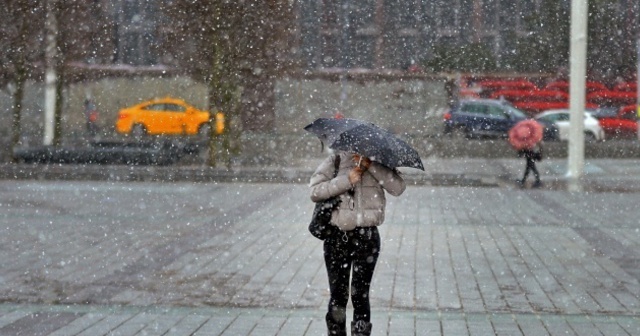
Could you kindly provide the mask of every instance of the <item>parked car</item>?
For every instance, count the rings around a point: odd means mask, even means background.
[[[557,126],[555,123],[546,121],[544,120],[535,120],[543,126],[543,140],[548,141],[558,141],[559,139],[559,131]]]
[[[558,129],[559,140],[567,141],[569,137],[570,121],[570,114],[568,109],[560,109],[556,110],[548,110],[534,117],[537,121],[554,123]],[[597,119],[589,112],[584,112],[584,132],[586,141],[601,141],[605,139],[605,134]]]
[[[471,99],[469,100],[462,100],[444,115],[444,133],[456,136],[469,138],[480,137],[507,137],[509,131],[513,125],[522,120],[527,119],[527,115],[513,106],[508,102],[504,100],[482,99]]]
[[[636,106],[635,104],[619,108],[613,107],[606,107],[590,110],[594,117],[598,119],[600,125],[605,133],[607,138],[636,138],[638,130]]]
[[[116,122],[116,131],[120,133],[136,136],[165,134],[176,135],[196,135],[194,134],[207,135],[210,131],[210,112],[200,110],[180,99],[167,97],[165,98],[151,100],[129,107],[120,110],[118,114],[118,119]],[[219,133],[223,131],[218,125],[215,132]],[[221,118],[222,114],[216,115],[216,119]]]

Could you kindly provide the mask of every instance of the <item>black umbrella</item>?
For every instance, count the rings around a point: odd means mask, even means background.
[[[425,170],[418,154],[409,144],[388,131],[381,128],[372,123],[353,119],[324,118],[320,118],[303,128],[319,137],[321,141],[331,148],[360,154],[384,165],[390,168],[405,167],[410,167]]]

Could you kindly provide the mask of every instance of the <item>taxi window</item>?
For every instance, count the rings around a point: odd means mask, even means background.
[[[183,106],[176,104],[165,104],[165,109],[166,111],[177,112],[185,112],[186,110],[187,109]]]
[[[155,111],[164,111],[165,109],[165,104],[152,104],[148,105],[143,108],[144,110]]]

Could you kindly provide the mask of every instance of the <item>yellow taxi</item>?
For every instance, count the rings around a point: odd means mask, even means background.
[[[210,112],[199,110],[181,99],[166,97],[151,100],[129,107],[120,110],[118,114],[118,118],[116,122],[116,131],[125,134],[130,134],[134,136],[153,135],[197,135],[195,134],[206,135],[210,133]],[[224,116],[221,112],[217,112],[215,117],[216,121],[215,134],[221,134],[224,130]]]

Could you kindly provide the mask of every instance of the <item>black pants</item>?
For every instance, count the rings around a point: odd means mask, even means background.
[[[526,161],[526,167],[522,181],[522,183],[524,183],[528,176],[530,171],[532,171],[535,177],[536,181],[536,182],[540,182],[540,176],[535,164],[535,160],[527,158]]]
[[[328,308],[327,319],[339,324],[346,323],[346,308],[351,291],[351,298],[354,309],[354,321],[362,320],[370,322],[370,311],[369,292],[375,266],[377,262],[380,250],[380,236],[376,227],[359,228],[348,232],[336,230],[335,234],[324,241],[324,255],[328,276],[331,295]],[[350,291],[349,281],[352,272],[351,287]]]

